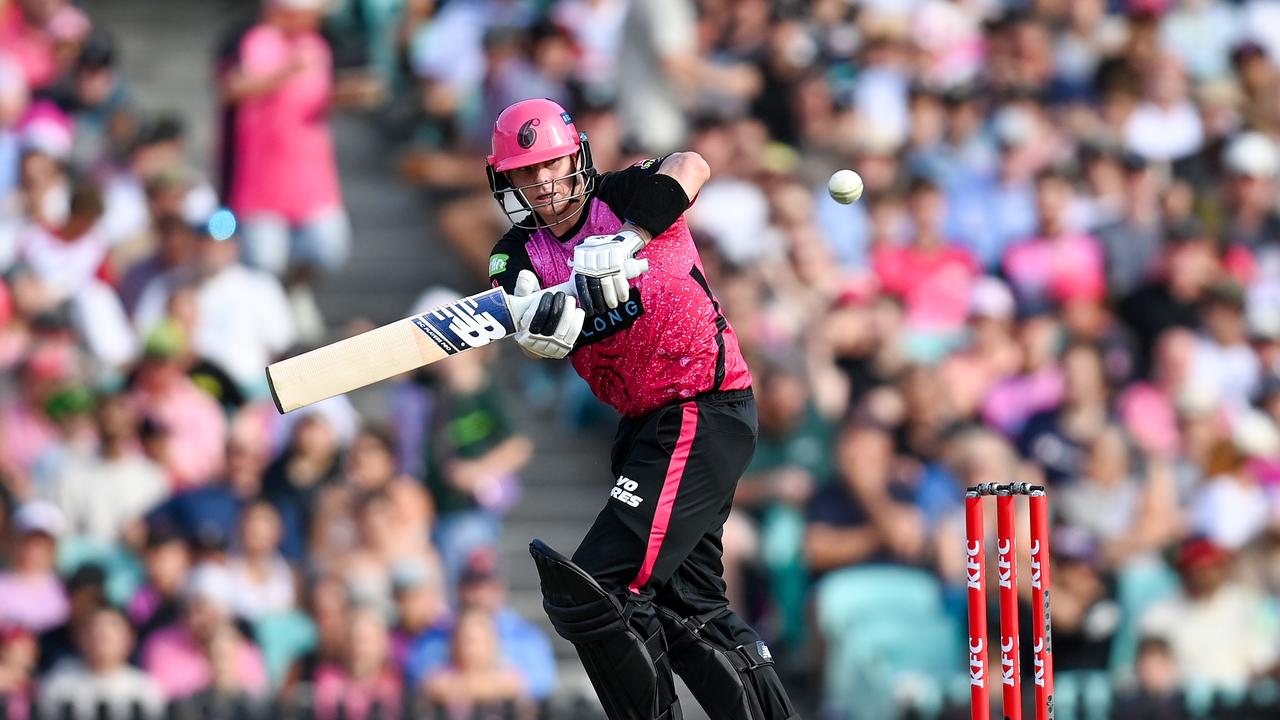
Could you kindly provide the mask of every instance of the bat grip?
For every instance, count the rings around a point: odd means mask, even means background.
[[[533,302],[537,302],[542,295],[548,293],[563,292],[576,298],[576,291],[572,274],[570,279],[564,282],[535,292],[528,296],[521,297],[507,296],[513,317],[519,317]],[[625,261],[623,267],[628,279],[635,279],[649,270],[649,261],[644,258],[633,258]]]

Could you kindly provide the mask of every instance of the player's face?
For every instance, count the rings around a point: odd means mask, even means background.
[[[575,205],[569,198],[576,190],[577,177],[566,177],[575,172],[575,154],[533,165],[509,170],[508,177],[513,186],[522,192],[525,199],[546,224],[554,225],[568,216],[574,209]]]

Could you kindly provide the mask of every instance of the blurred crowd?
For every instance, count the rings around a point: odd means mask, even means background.
[[[540,623],[511,611],[498,558],[504,514],[520,500],[519,470],[537,459],[497,379],[519,377],[531,409],[558,402],[564,431],[589,435],[607,415],[567,368],[475,351],[388,385],[385,413],[362,413],[342,397],[282,418],[272,408],[261,370],[272,359],[332,337],[315,301],[356,243],[342,199],[330,112],[355,112],[380,129],[399,176],[430,196],[432,239],[474,273],[417,298],[416,311],[484,286],[487,254],[507,222],[484,183],[490,122],[508,102],[543,95],[569,106],[602,172],[683,148],[700,152],[714,173],[688,213],[709,277],[754,372],[762,435],[723,538],[730,598],[767,636],[783,673],[814,693],[830,719],[955,712],[965,697],[962,493],[976,482],[1045,483],[1052,514],[1054,651],[1061,717],[1183,718],[1195,707],[1249,706],[1280,674],[1280,4],[1261,0],[262,0],[220,33],[211,63],[218,117],[197,119],[139,104],[118,62],[127,47],[70,0],[0,0],[0,497],[5,505],[0,583],[0,686],[12,717],[38,703],[71,704],[86,717],[101,702],[153,712],[168,702],[239,703],[242,709],[305,699],[319,716],[357,718],[427,703],[460,720],[499,710],[533,718],[556,691],[556,663]],[[848,166],[866,181],[862,201],[844,206],[826,197],[825,178]],[[209,163],[192,163],[185,127],[195,119],[217,128]],[[238,223],[209,222],[225,206]]]

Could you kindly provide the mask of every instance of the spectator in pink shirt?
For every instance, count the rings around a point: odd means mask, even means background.
[[[15,623],[37,633],[55,628],[67,620],[69,606],[64,586],[56,572],[57,539],[61,534],[64,524],[61,512],[53,504],[43,501],[33,501],[19,508],[13,522],[19,537],[12,569],[0,574],[0,623]]]
[[[10,491],[22,496],[30,492],[30,475],[38,458],[58,441],[59,431],[45,411],[46,402],[72,377],[76,367],[76,353],[73,347],[60,342],[48,342],[34,348],[21,365],[19,391],[0,402],[0,467]]]
[[[220,566],[208,564],[196,568],[191,574],[186,589],[186,607],[180,622],[158,630],[145,642],[141,652],[141,665],[157,684],[167,700],[183,699],[209,689],[215,682],[215,669],[210,655],[216,651],[219,659],[226,659],[225,652],[230,652],[230,665],[239,687],[252,696],[266,691],[267,679],[263,658],[257,648],[249,640],[236,636],[229,651],[225,645],[228,631],[235,632],[231,610],[234,592],[233,581],[228,571]]]
[[[150,334],[134,382],[132,396],[140,417],[148,418],[166,430],[170,450],[161,460],[176,490],[203,484],[221,472],[224,459],[227,425],[222,409],[213,398],[198,388],[185,373],[179,360],[185,340],[171,325],[163,325]]]
[[[1036,183],[1036,202],[1039,219],[1039,228],[1037,236],[1016,244],[1004,253],[1003,270],[1023,306],[1067,305],[1075,301],[1096,302],[1103,298],[1106,289],[1102,248],[1093,236],[1074,230],[1068,221],[1068,211],[1072,203],[1073,191],[1070,179],[1060,171],[1050,169],[1040,173]]]
[[[317,30],[324,4],[323,0],[268,0],[262,21],[246,34],[239,47],[239,66],[227,75],[223,91],[236,106],[230,205],[243,221],[244,256],[248,264],[283,276],[293,259],[292,280],[304,280],[310,269],[334,270],[344,263],[349,252],[350,226],[341,200],[332,134],[327,116],[332,94],[331,50]]]
[[[398,717],[403,690],[403,674],[390,658],[390,641],[386,622],[380,613],[368,606],[354,610],[349,621],[345,650],[341,663],[322,663],[316,670],[315,687],[316,717],[322,720],[330,720],[341,717],[351,720],[364,720],[372,715],[374,706],[380,706],[383,716]]]
[[[933,181],[919,177],[913,183],[908,196],[908,207],[915,231],[914,241],[906,247],[880,246],[873,251],[873,267],[885,291],[903,299],[912,354],[927,360],[942,356],[959,340],[966,321],[971,287],[980,270],[968,250],[947,244],[940,232],[946,212],[944,196]]]

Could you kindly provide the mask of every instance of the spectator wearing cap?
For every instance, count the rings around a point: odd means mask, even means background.
[[[410,650],[417,639],[433,629],[442,628],[447,621],[448,611],[443,584],[443,577],[439,568],[419,559],[409,558],[397,562],[391,571],[392,594],[395,607],[395,623],[391,629],[391,657],[397,667],[404,668],[408,661]]]
[[[155,631],[141,649],[141,666],[155,680],[167,701],[189,697],[212,686],[215,679],[214,667],[209,655],[216,642],[232,642],[231,652],[235,679],[249,694],[258,695],[266,690],[266,671],[258,649],[235,631],[233,620],[235,584],[230,574],[225,568],[212,564],[203,564],[193,570],[186,584],[182,619],[173,625]],[[223,634],[229,630],[238,636],[230,639]]]
[[[17,545],[11,569],[0,573],[0,622],[20,624],[37,634],[61,625],[68,618],[69,606],[65,589],[56,572],[57,545],[65,524],[61,513],[54,504],[35,499],[18,508],[13,520],[14,529],[17,534]]]
[[[359,607],[352,612],[345,640],[342,661],[338,663],[322,663],[317,669],[313,688],[316,719],[321,720],[345,719],[364,720],[375,715],[374,707],[379,706],[383,717],[398,717],[404,693],[402,672],[391,656],[388,629],[383,615],[373,608]]]
[[[142,718],[161,718],[164,702],[158,685],[148,674],[129,664],[128,659],[133,646],[133,632],[121,611],[104,606],[95,609],[77,633],[79,657],[62,660],[46,677],[41,689],[41,704],[55,712],[66,712],[61,708],[70,707],[74,717],[89,717],[105,704],[111,717],[126,717],[140,707]]]
[[[40,647],[38,669],[42,675],[66,658],[76,656],[76,639],[92,618],[95,612],[109,604],[106,595],[107,576],[102,566],[92,563],[79,566],[65,581],[65,589],[68,600],[69,613],[66,622],[41,634],[39,638]]]
[[[506,604],[504,585],[499,574],[494,553],[480,552],[474,555],[459,582],[459,608],[454,620],[446,626],[434,628],[423,635],[414,643],[405,666],[406,679],[411,687],[421,689],[430,685],[435,677],[450,669],[453,639],[457,637],[459,618],[468,612],[479,614],[496,629],[497,651],[503,665],[517,670],[524,692],[539,702],[549,697],[556,687],[556,666],[551,645],[544,631],[521,616]]]
[[[932,180],[921,177],[913,181],[907,201],[914,232],[911,244],[905,247],[880,246],[873,251],[872,263],[884,291],[902,298],[906,315],[908,353],[917,360],[928,363],[938,360],[958,344],[967,314],[967,304],[975,277],[980,271],[967,249],[949,244],[941,234],[946,210],[944,195]]]
[[[1239,135],[1228,144],[1223,155],[1223,163],[1227,176],[1224,198],[1223,216],[1226,221],[1223,234],[1229,249],[1237,247],[1256,253],[1274,243],[1276,237],[1280,236],[1280,216],[1276,211],[1277,175],[1280,170],[1280,151],[1271,137],[1257,132],[1247,132]]]
[[[209,222],[211,215],[200,219],[200,237],[194,264],[177,268],[151,281],[138,300],[134,321],[140,331],[147,332],[162,321],[178,288],[189,285],[194,287],[195,297],[189,342],[195,353],[223,369],[236,381],[248,398],[266,398],[267,390],[262,368],[293,345],[297,335],[287,299],[278,280],[269,273],[237,263],[237,244],[232,240],[215,233]]]
[[[145,580],[125,606],[130,622],[138,631],[139,646],[144,645],[152,632],[178,622],[181,614],[182,598],[191,565],[191,550],[185,538],[176,525],[164,517],[149,519],[145,547],[140,551]]]
[[[227,424],[221,408],[214,399],[197,387],[186,374],[182,360],[184,336],[176,326],[166,325],[155,329],[148,336],[143,356],[132,379],[130,400],[135,413],[159,425],[167,437],[167,451],[160,461],[167,471],[172,489],[180,490],[205,484],[222,472]]]
[[[1192,537],[1177,547],[1176,563],[1181,582],[1181,592],[1149,607],[1139,620],[1143,634],[1163,636],[1171,646],[1181,682],[1204,682],[1219,686],[1238,687],[1276,662],[1277,634],[1265,602],[1255,592],[1234,577],[1234,557],[1232,552],[1203,537]]]
[[[240,516],[238,541],[229,559],[228,567],[233,585],[233,610],[238,617],[251,621],[270,615],[288,612],[294,608],[296,592],[294,572],[279,550],[282,533],[281,519],[273,505],[263,498],[246,503]]]
[[[169,490],[164,470],[142,454],[138,446],[137,421],[126,395],[115,394],[102,398],[94,411],[98,442],[96,451],[75,453],[62,464],[53,484],[53,497],[65,516],[69,530],[76,535],[101,543],[111,543],[121,539],[133,546],[142,545],[143,529],[139,522],[146,512],[166,498]]]
[[[265,6],[261,21],[240,40],[238,66],[227,74],[222,90],[236,106],[232,175],[229,204],[244,224],[241,239],[247,264],[277,276],[284,276],[293,263],[295,274],[317,270],[334,271],[344,264],[349,253],[350,228],[341,197],[331,129],[326,117],[331,101],[333,80],[330,47],[318,31],[324,4],[319,0],[270,0]],[[314,337],[322,328],[308,328]]]

